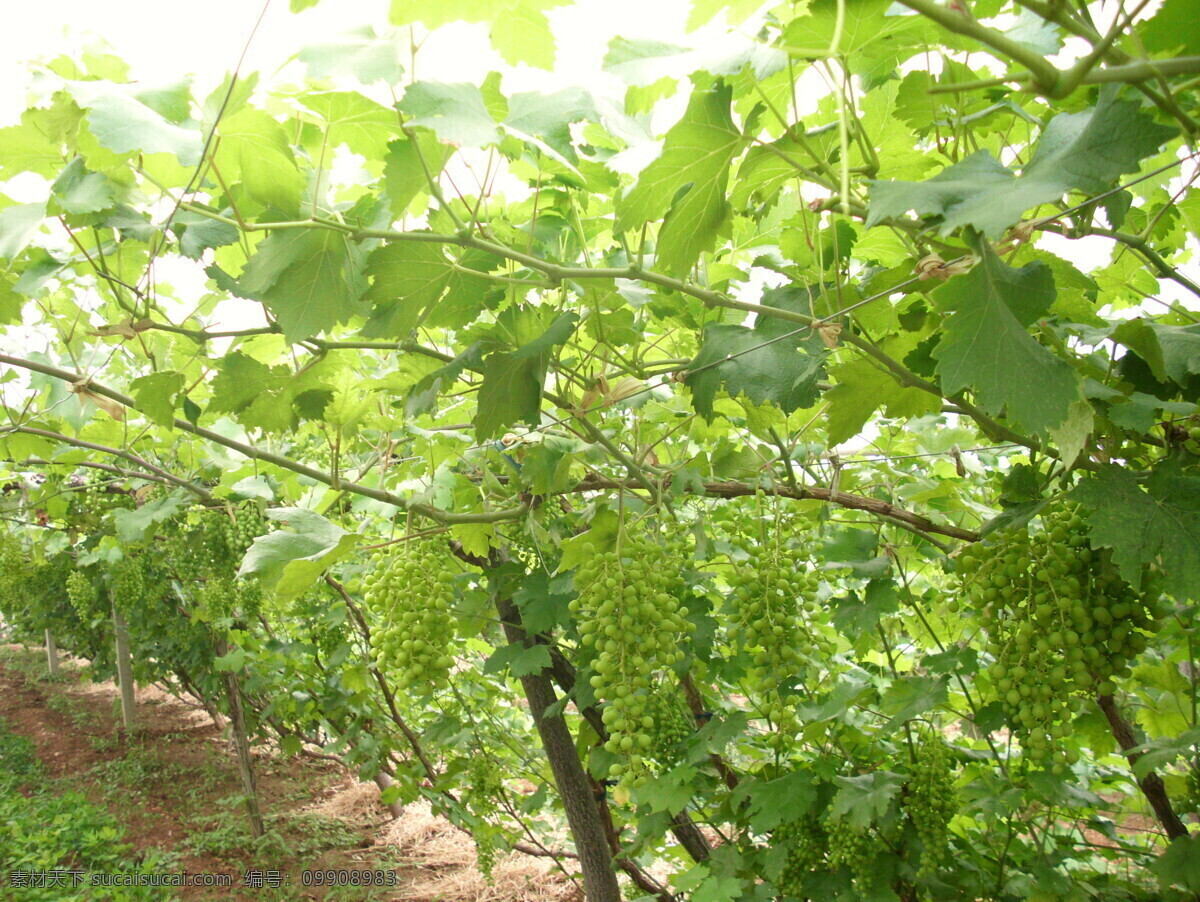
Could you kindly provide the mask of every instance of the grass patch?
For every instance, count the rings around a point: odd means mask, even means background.
[[[288,858],[310,859],[324,851],[357,847],[361,842],[360,834],[341,820],[314,814],[274,815],[266,817],[266,831],[257,840],[250,835],[248,822],[242,807],[242,797],[234,795],[216,803],[229,811],[218,817],[206,817],[197,822],[198,829],[189,834],[182,846],[185,851],[198,855],[210,855],[221,858],[241,858],[250,854],[257,861],[276,863]]]
[[[13,732],[0,720],[0,882],[25,902],[66,902],[98,898],[89,884],[91,874],[157,873],[166,869],[167,861],[153,854],[139,864],[130,860],[132,847],[121,842],[123,832],[115,818],[76,792],[56,793],[44,775],[31,743]],[[148,902],[170,898],[161,887],[109,888],[103,898],[118,902]],[[64,877],[64,883],[50,886],[21,885],[22,874],[43,874],[58,871],[79,871],[81,884],[73,889],[71,877]]]

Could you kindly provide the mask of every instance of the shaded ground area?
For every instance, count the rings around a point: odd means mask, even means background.
[[[153,688],[138,692],[139,729],[128,735],[119,728],[117,693],[112,684],[83,684],[68,664],[59,680],[47,680],[43,654],[9,645],[0,649],[0,717],[7,729],[30,740],[54,791],[75,791],[113,814],[124,829],[135,861],[158,854],[173,872],[230,875],[233,888],[183,888],[174,891],[181,900],[427,900],[554,900],[574,896],[575,886],[547,870],[545,863],[516,856],[501,861],[490,883],[477,874],[471,840],[415,805],[397,822],[378,804],[378,791],[332,762],[296,757],[283,760],[267,749],[255,749],[258,782],[269,832],[256,848],[248,835],[234,755],[220,730],[205,713]],[[0,872],[0,899],[21,900],[21,889],[8,886],[9,874]],[[357,872],[359,884],[374,871],[381,886],[344,885],[351,875],[332,876],[337,871]],[[283,886],[246,885],[247,871],[257,871],[268,885],[278,873]],[[321,878],[343,884],[335,887],[310,885]]]

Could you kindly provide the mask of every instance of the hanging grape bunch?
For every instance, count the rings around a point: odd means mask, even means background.
[[[114,605],[123,617],[129,618],[136,615],[146,602],[148,593],[148,582],[145,571],[145,561],[141,555],[126,555],[111,566],[110,571]]]
[[[1076,509],[1066,504],[1042,513],[1043,530],[1032,537],[1027,530],[1009,530],[996,545],[967,547],[958,558],[964,596],[969,599],[990,636],[987,650],[995,660],[987,670],[1009,722],[1022,738],[1029,759],[1060,771],[1078,757],[1074,749],[1056,750],[1055,741],[1064,735],[1063,724],[1082,697],[1115,692],[1116,680],[1130,674],[1129,662],[1147,648],[1147,634],[1157,631],[1157,604],[1145,600],[1117,575],[1107,553],[1094,551],[1082,531],[1083,521]]]
[[[683,578],[685,553],[679,541],[663,544],[647,536],[632,536],[622,531],[615,548],[604,552],[590,544],[584,549],[585,561],[574,573],[578,596],[570,602],[569,609],[578,620],[581,641],[595,656],[591,664],[590,684],[604,704],[602,718],[610,734],[605,749],[625,759],[611,767],[610,776],[627,788],[642,783],[647,775],[646,757],[654,745],[658,725],[651,707],[652,689],[685,655],[684,646],[695,626],[686,619],[680,600],[687,586]]]
[[[86,625],[90,625],[96,617],[104,613],[94,584],[81,570],[71,570],[66,579],[66,590],[68,600],[82,622]]]
[[[797,727],[794,712],[798,697],[786,693],[785,681],[805,669],[807,659],[825,656],[833,650],[815,626],[814,618],[820,608],[815,597],[820,581],[817,569],[808,562],[799,560],[776,539],[746,550],[747,560],[739,564],[730,579],[732,619],[731,639],[750,656],[752,663],[747,682],[749,692],[764,702],[765,712],[776,728],[775,739],[783,743]]]
[[[490,755],[476,754],[471,757],[468,767],[469,786],[464,801],[471,812],[480,822],[470,830],[476,846],[478,870],[490,883],[496,859],[496,826],[491,822],[499,808],[498,800],[502,797],[503,785],[498,764]]]
[[[4,530],[0,535],[0,592],[6,595],[15,594],[20,591],[20,587],[24,573],[27,567],[23,550],[17,537]]]
[[[929,729],[921,733],[916,749],[915,763],[910,766],[910,775],[904,786],[903,808],[914,827],[921,844],[918,877],[929,877],[944,862],[948,851],[949,823],[956,812],[953,764],[949,747],[935,730]]]
[[[450,648],[454,638],[453,604],[455,568],[442,543],[435,540],[419,540],[389,547],[375,556],[376,567],[364,580],[364,600],[379,625],[372,634],[371,641],[373,652],[379,667],[390,674],[398,688],[405,689],[417,685],[432,687],[446,684],[453,661]]]
[[[772,846],[783,846],[787,855],[776,885],[785,895],[805,899],[808,895],[804,887],[808,877],[812,872],[822,869],[828,848],[828,836],[824,826],[818,817],[812,814],[780,824],[772,833]]]
[[[694,734],[696,727],[696,720],[681,694],[668,682],[663,682],[651,692],[647,711],[653,723],[649,730],[652,740],[647,756],[662,764],[672,764],[681,756],[681,744]]]
[[[236,508],[231,517],[225,521],[225,539],[231,558],[236,562],[240,562],[256,538],[266,531],[266,521],[259,507],[253,503]]]

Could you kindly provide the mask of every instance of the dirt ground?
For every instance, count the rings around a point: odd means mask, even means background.
[[[282,759],[271,748],[254,749],[258,787],[268,824],[279,839],[278,849],[265,859],[242,851],[246,818],[242,809],[229,801],[241,793],[235,757],[228,741],[206,713],[152,687],[137,692],[138,729],[129,734],[119,728],[118,693],[112,684],[81,683],[66,664],[63,678],[53,682],[37,674],[35,653],[10,646],[0,650],[0,715],[9,729],[33,741],[45,773],[62,789],[83,793],[96,806],[106,806],[126,830],[125,841],[136,849],[135,858],[157,851],[170,856],[170,871],[231,875],[233,889],[182,888],[176,891],[180,900],[385,900],[446,900],[450,902],[506,902],[578,899],[577,884],[552,871],[546,861],[516,854],[501,859],[490,882],[477,873],[472,840],[420,805],[409,806],[397,821],[379,803],[375,784],[363,784],[337,763],[300,756]],[[304,872],[339,871],[395,873],[395,885],[385,888],[343,886],[332,890],[304,885]],[[247,887],[243,881],[247,870],[277,871],[285,884],[277,888]]]

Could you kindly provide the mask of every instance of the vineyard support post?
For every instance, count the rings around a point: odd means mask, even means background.
[[[59,672],[59,664],[56,643],[51,629],[45,629],[45,646],[47,658],[47,663],[49,676],[53,678],[57,676]]]
[[[557,700],[550,677],[544,673],[521,675],[520,680],[560,796],[580,861],[586,898],[590,902],[621,902],[621,893],[602,820],[569,730],[561,714],[548,715],[548,711]],[[509,644],[525,647],[529,641],[521,622],[520,612],[510,599],[498,594],[494,601]]]
[[[115,595],[110,594],[115,640],[116,667],[121,699],[122,722],[125,730],[132,730],[135,726],[136,720],[130,644],[128,626],[115,601]]]
[[[230,722],[236,748],[241,782],[252,836],[257,839],[264,834],[265,828],[258,797],[252,758],[237,674],[232,671],[225,671],[225,682],[229,704]],[[220,657],[228,653],[228,649],[224,640],[218,640],[216,649]]]

